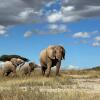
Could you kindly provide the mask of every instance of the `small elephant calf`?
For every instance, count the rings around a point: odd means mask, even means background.
[[[38,65],[37,65],[33,62],[29,62],[31,63],[26,63],[20,68],[22,69],[20,69],[23,75],[30,75],[33,70],[34,72],[34,68],[38,67]]]

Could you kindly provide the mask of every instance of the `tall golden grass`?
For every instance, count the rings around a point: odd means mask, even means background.
[[[82,88],[78,85],[82,83],[80,83],[76,81],[73,80],[78,79],[94,79],[99,79],[100,77],[100,71],[93,71],[95,70],[89,71],[81,71],[75,70],[63,71],[59,72],[61,73],[61,76],[59,77],[55,76],[55,72],[53,70],[49,78],[45,77],[43,77],[40,70],[34,70],[36,71],[32,72],[31,76],[22,76],[20,72],[18,70],[17,72],[17,76],[8,75],[10,76],[6,77],[5,77],[1,75],[0,76],[0,100],[100,100],[100,92],[93,91],[93,92],[87,88],[81,89]],[[77,86],[77,88],[72,88],[75,86]],[[1,73],[2,75],[2,72]],[[85,77],[86,76],[88,77]]]

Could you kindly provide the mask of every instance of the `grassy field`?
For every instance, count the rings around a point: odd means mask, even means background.
[[[6,77],[2,77],[4,76],[0,75],[0,100],[100,100],[100,70],[75,70],[61,71],[61,75],[60,77],[56,77],[54,71],[52,71],[51,76],[48,78],[42,76],[40,70],[34,70],[36,71],[32,72],[31,76],[23,76],[19,73],[21,72],[17,72],[17,76],[13,77],[12,76]]]

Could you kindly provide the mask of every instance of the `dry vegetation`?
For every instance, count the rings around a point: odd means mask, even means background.
[[[100,100],[100,70],[84,70],[80,71],[74,70],[65,71],[61,71],[61,75],[60,77],[56,77],[54,72],[52,70],[51,76],[48,78],[42,76],[40,70],[35,70],[32,74],[31,76],[23,76],[19,73],[21,72],[17,72],[17,76],[11,77],[13,76],[6,77],[2,77],[2,75],[0,75],[0,100]]]

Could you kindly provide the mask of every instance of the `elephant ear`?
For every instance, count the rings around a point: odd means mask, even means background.
[[[25,63],[25,61],[19,58],[17,58],[17,66],[20,66],[20,69]]]
[[[63,46],[61,46],[62,50],[62,59],[65,59],[65,50]]]
[[[25,63],[25,61],[19,58],[17,58],[17,62],[19,65]]]
[[[13,58],[10,60],[12,64],[16,67],[18,66],[17,62],[17,58]]]
[[[46,50],[47,57],[49,57],[51,59],[55,59],[56,53],[55,47],[53,46],[49,46]]]

